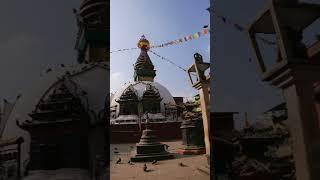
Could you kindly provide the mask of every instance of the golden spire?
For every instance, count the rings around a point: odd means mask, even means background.
[[[142,35],[140,39],[137,44],[137,45],[140,49],[148,51],[150,48],[150,44],[148,40],[146,39],[144,35]]]

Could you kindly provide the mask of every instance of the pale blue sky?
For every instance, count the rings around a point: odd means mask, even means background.
[[[153,45],[159,44],[182,37],[201,30],[204,25],[209,24],[209,12],[206,10],[209,6],[209,0],[200,0],[196,1],[192,0],[135,0],[111,0],[111,38],[110,47],[111,51],[119,49],[135,47],[140,37],[144,34],[149,41]],[[173,96],[193,96],[196,92],[191,86],[188,81],[188,77],[186,73],[167,62],[162,60],[156,56],[149,52],[149,55],[155,67],[157,75],[155,80],[168,88]],[[189,67],[193,62],[193,54],[197,52],[203,55],[204,61],[209,61],[209,47],[210,37],[208,35],[195,40],[168,47],[154,49],[153,51],[175,62],[184,68]],[[141,50],[132,50],[130,51],[112,53],[110,56],[111,62],[111,87],[111,92],[115,92],[118,89],[125,83],[133,81],[133,66]]]

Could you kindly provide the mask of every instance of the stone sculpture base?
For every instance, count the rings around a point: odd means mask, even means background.
[[[136,153],[131,159],[132,162],[137,162],[148,161],[159,160],[172,159],[173,155],[166,151],[165,146],[165,144],[160,143],[157,139],[153,130],[150,129],[150,126],[146,126],[146,129],[143,131],[142,136],[139,143],[136,144]]]

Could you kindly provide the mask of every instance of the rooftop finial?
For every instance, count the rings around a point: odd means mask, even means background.
[[[150,48],[150,44],[148,40],[146,39],[144,35],[143,34],[138,42],[137,46],[141,49],[144,50],[149,50]]]

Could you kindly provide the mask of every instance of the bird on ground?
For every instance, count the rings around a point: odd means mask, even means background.
[[[133,165],[134,165],[131,161],[130,159],[128,162],[128,164]]]
[[[164,144],[166,151],[168,151],[168,149],[170,146],[166,144]]]
[[[180,161],[179,166],[183,167],[187,166],[185,165],[181,162]]]
[[[119,158],[116,162],[116,164],[119,164],[121,162],[121,158],[119,156]]]
[[[144,163],[143,170],[145,172],[149,171],[147,169],[147,165],[145,164]]]
[[[159,161],[155,160],[151,162],[153,163],[151,164],[155,164]]]

